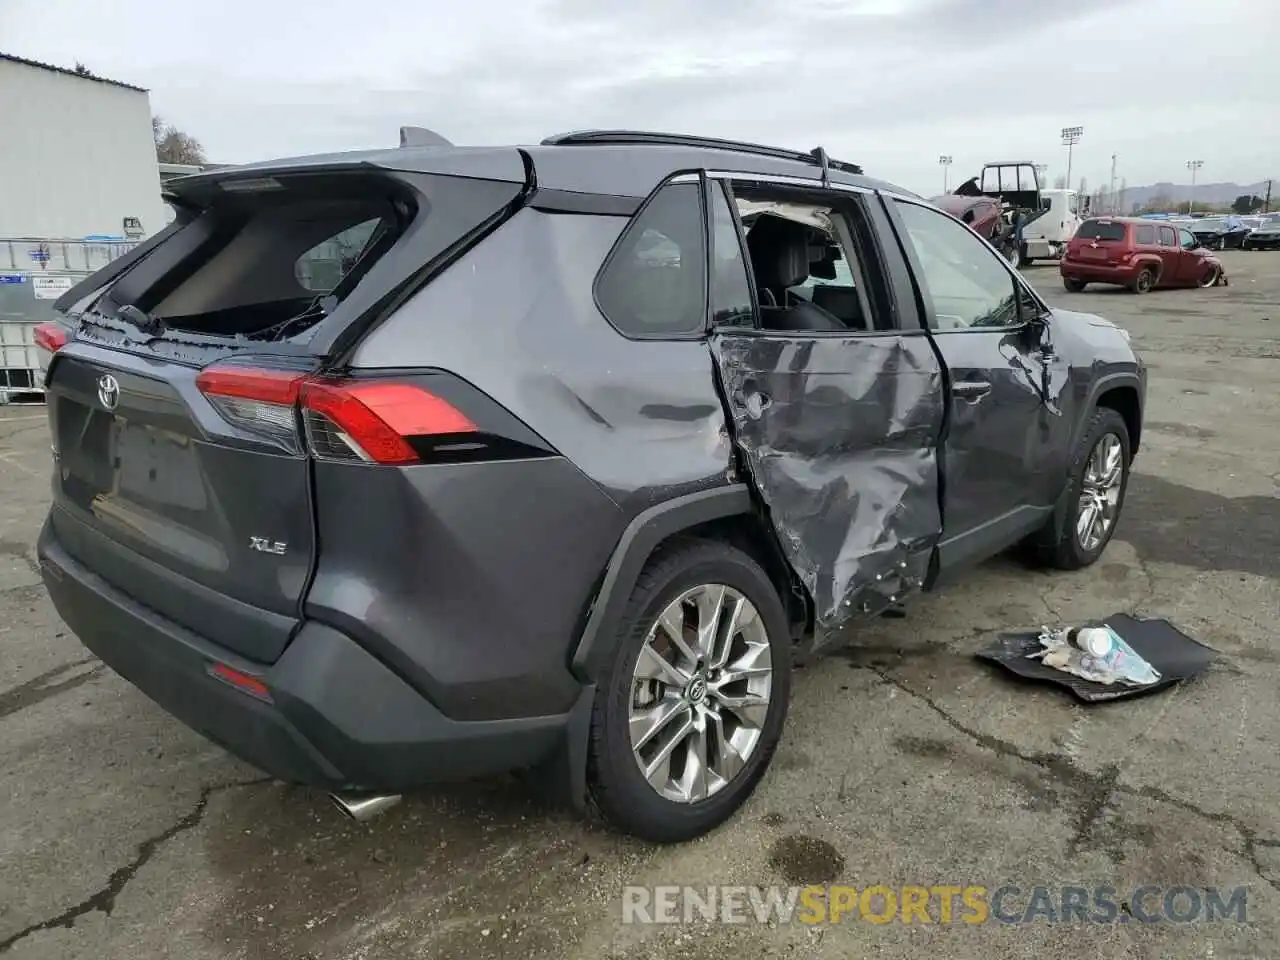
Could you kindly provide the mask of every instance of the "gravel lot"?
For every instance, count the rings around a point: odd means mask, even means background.
[[[918,599],[907,617],[861,630],[847,650],[812,663],[798,675],[788,731],[771,774],[739,818],[709,838],[678,848],[647,848],[543,806],[513,781],[426,791],[366,826],[343,822],[323,796],[273,783],[188,731],[92,658],[61,625],[39,584],[32,548],[48,502],[48,443],[42,407],[0,408],[0,813],[0,955],[27,958],[535,958],[908,957],[1251,957],[1276,956],[1280,915],[1280,651],[1275,638],[1280,592],[1280,254],[1227,252],[1230,287],[1136,295],[1102,290],[1066,295],[1053,265],[1031,267],[1027,275],[1057,304],[1099,313],[1127,326],[1152,367],[1147,428],[1117,539],[1094,569],[1050,576],[997,559],[944,593]],[[623,925],[622,885],[824,883],[1068,885],[1248,885],[1249,923],[954,925]],[[1056,690],[1014,684],[970,656],[999,630],[1117,612],[1164,616],[1220,653],[1202,679],[1142,701],[1086,709]]]

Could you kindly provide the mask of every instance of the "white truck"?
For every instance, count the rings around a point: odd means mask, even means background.
[[[1036,260],[1051,259],[1060,259],[1068,242],[1075,234],[1082,221],[1088,216],[1088,197],[1082,204],[1077,191],[1068,189],[1042,189],[1040,193],[1040,204],[1043,212],[1024,227],[1018,265],[1025,266]]]
[[[1041,189],[1036,165],[1028,160],[993,161],[984,165],[979,175],[960,185],[951,195],[934,200],[955,216],[961,216],[960,206],[969,201],[964,211],[967,222],[988,239],[1013,263],[1024,266],[1038,260],[1060,258],[1083,219],[1089,217],[1088,198],[1081,198],[1075,189]],[[981,198],[987,198],[999,206],[974,206],[981,203]]]

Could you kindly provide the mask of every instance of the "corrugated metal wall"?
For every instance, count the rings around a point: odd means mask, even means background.
[[[122,235],[124,217],[140,218],[145,236],[162,229],[166,221],[152,134],[149,96],[143,92],[0,58],[0,237],[82,237],[94,235]]]

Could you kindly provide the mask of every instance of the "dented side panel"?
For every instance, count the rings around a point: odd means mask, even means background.
[[[818,644],[854,618],[878,614],[906,594],[920,589],[942,530],[938,447],[944,424],[945,388],[942,369],[927,336],[907,334],[837,337],[736,334],[715,335],[710,343],[731,415],[734,438],[790,563],[814,600]]]

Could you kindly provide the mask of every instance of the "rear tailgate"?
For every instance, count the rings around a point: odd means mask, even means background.
[[[299,406],[304,379],[329,376],[337,353],[457,251],[453,249],[502,221],[522,194],[525,182],[364,169],[273,171],[271,178],[246,181],[244,172],[198,179],[184,190],[183,227],[98,289],[91,284],[66,319],[71,338],[54,353],[46,382],[55,459],[53,532],[66,550],[98,576],[146,606],[240,655],[265,663],[279,658],[298,624],[317,550],[309,458]]]
[[[1074,258],[1102,263],[1119,261],[1129,250],[1127,226],[1124,222],[1102,218],[1087,220],[1080,226],[1069,245],[1069,252]]]
[[[167,617],[247,657],[268,662],[280,655],[296,624],[301,595],[308,578],[314,550],[307,460],[227,423],[195,386],[196,368],[75,343],[59,352],[50,373],[48,403],[55,458],[53,530],[67,551],[109,583]]]

